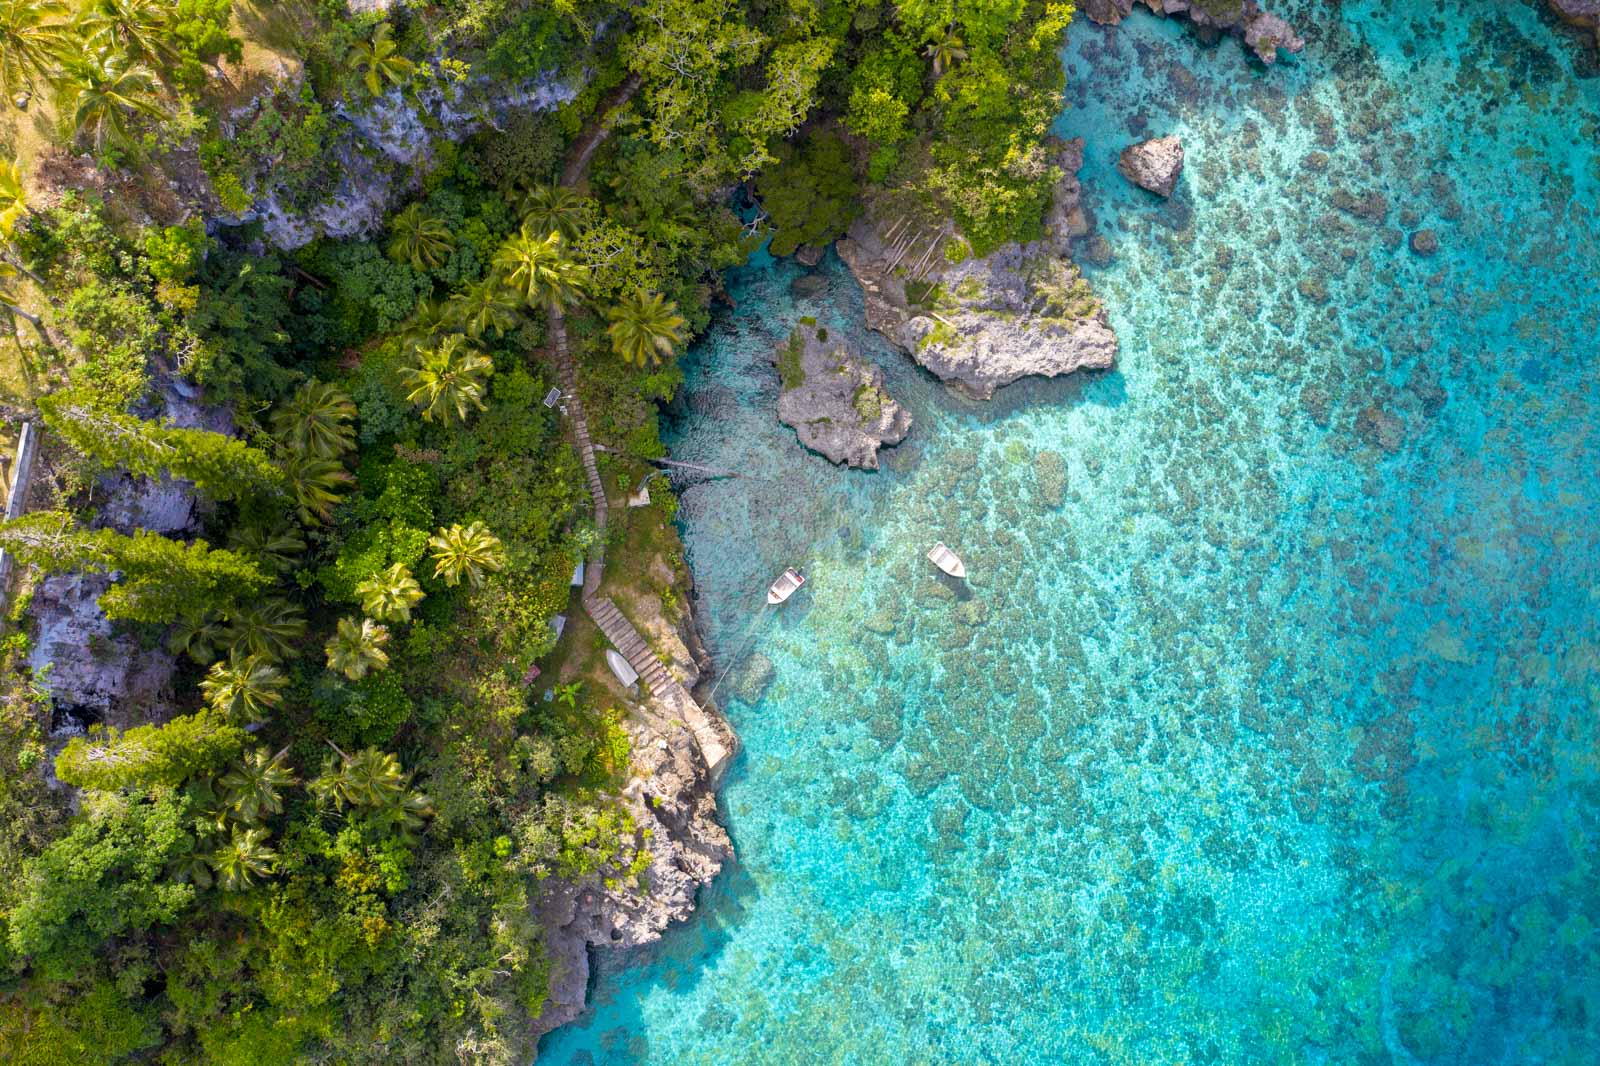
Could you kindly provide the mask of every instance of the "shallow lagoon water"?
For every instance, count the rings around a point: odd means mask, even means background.
[[[1062,134],[1087,136],[1086,194],[1115,259],[1089,271],[1124,342],[1119,368],[1107,375],[1013,385],[987,406],[957,399],[862,327],[860,291],[830,254],[820,295],[795,296],[796,265],[763,259],[729,278],[738,305],[693,352],[670,441],[676,456],[747,472],[686,489],[681,514],[705,627],[720,662],[770,658],[775,680],[758,699],[740,699],[738,667],[717,694],[747,747],[722,794],[740,862],[703,893],[700,913],[627,969],[602,956],[589,1016],[546,1039],[540,1061],[567,1063],[1103,1062],[1108,1063],[1589,1063],[1600,1059],[1600,665],[1600,221],[1600,79],[1580,43],[1519,2],[1281,4],[1309,41],[1305,54],[1268,72],[1247,64],[1234,41],[1205,49],[1184,27],[1138,14],[1115,31],[1073,26]],[[917,424],[878,474],[841,471],[804,452],[774,417],[777,382],[766,356],[806,314],[880,364]],[[1167,204],[1126,186],[1113,161],[1132,139],[1173,132],[1189,153],[1179,196]],[[940,581],[921,555],[938,538],[963,552],[973,576],[966,591]],[[762,612],[764,584],[795,562],[812,584],[780,612]],[[1439,253],[1416,256],[1405,242],[1418,227],[1437,231]]]

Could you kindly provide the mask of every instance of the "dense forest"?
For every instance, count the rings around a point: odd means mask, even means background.
[[[640,879],[650,844],[613,796],[631,758],[618,707],[593,684],[533,682],[595,648],[562,646],[550,621],[567,608],[570,574],[599,538],[568,429],[542,398],[557,381],[554,348],[567,344],[614,489],[662,454],[656,413],[682,380],[674,360],[709,319],[720,276],[771,234],[778,255],[838,238],[869,196],[954,225],[953,257],[1036,236],[1055,179],[1043,138],[1062,94],[1058,48],[1073,5],[1032,0],[758,0],[444,1],[426,6],[331,0],[0,0],[0,301],[7,422],[43,425],[46,457],[26,515],[0,527],[0,543],[16,561],[5,633],[0,760],[0,1053],[7,1062],[526,1062],[549,971],[530,901],[546,878]],[[30,669],[30,597],[47,574],[105,575],[98,607],[119,631],[178,657],[174,707],[122,709],[61,746],[49,672]],[[107,476],[192,485],[199,525],[176,535],[119,526],[102,513]],[[381,190],[383,218],[363,226],[316,214],[353,181]],[[673,541],[671,495],[664,495],[605,536]],[[350,156],[347,131],[382,121],[411,149]],[[164,402],[176,386],[198,390],[217,425],[178,424]],[[290,242],[275,221],[322,217]]]

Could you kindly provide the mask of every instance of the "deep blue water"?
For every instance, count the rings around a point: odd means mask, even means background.
[[[1206,49],[1180,26],[1138,14],[1115,32],[1073,26],[1061,133],[1088,138],[1087,195],[1115,259],[1088,270],[1124,342],[1117,371],[1011,387],[988,406],[958,400],[862,328],[859,290],[830,255],[821,296],[795,297],[796,265],[762,259],[729,279],[738,305],[688,357],[689,384],[670,439],[677,456],[751,472],[686,491],[681,516],[711,643],[723,663],[767,656],[776,679],[754,703],[735,697],[739,668],[717,694],[747,747],[723,794],[740,862],[702,894],[702,911],[630,969],[601,958],[591,1015],[546,1040],[540,1060],[555,1063],[1589,1063],[1600,1061],[1600,368],[1599,79],[1581,44],[1514,0],[1282,3],[1311,42],[1299,60],[1263,72],[1232,42]],[[880,363],[917,424],[878,474],[842,471],[803,451],[774,417],[777,381],[765,355],[807,314]],[[1114,172],[1115,153],[1135,138],[1171,132],[1183,137],[1189,164],[1172,203],[1134,191]],[[964,596],[937,581],[921,554],[938,538],[962,551],[974,575]],[[805,567],[812,585],[778,614],[761,613],[762,589],[788,563]],[[1040,453],[1061,455],[1069,476],[1059,507],[1040,486]],[[1421,226],[1438,232],[1438,255],[1416,256],[1405,239]]]

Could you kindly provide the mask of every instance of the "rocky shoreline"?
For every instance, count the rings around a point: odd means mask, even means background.
[[[600,874],[576,882],[551,879],[533,905],[551,968],[549,996],[540,1015],[531,1022],[531,1041],[580,1017],[586,1008],[593,949],[629,951],[654,943],[671,924],[686,920],[695,909],[698,889],[713,880],[734,856],[732,843],[716,812],[719,775],[707,766],[696,738],[675,709],[659,698],[650,698],[626,724],[632,744],[631,774],[616,798],[629,810],[639,834],[648,834],[650,856],[645,889],[623,884],[608,885]],[[670,620],[659,597],[645,592],[626,597],[629,613],[646,639],[665,656],[669,669],[691,692],[712,674],[712,661],[701,639],[690,607],[691,589],[678,589],[684,608],[676,621]],[[701,706],[731,753],[738,750],[737,736],[715,706],[702,700]]]
[[[1071,259],[1070,241],[1088,235],[1091,226],[1076,175],[1083,162],[1084,141],[1057,142],[1054,160],[1064,174],[1055,187],[1044,239],[1026,244],[1008,243],[986,256],[953,261],[937,253],[921,261],[921,269],[909,268],[894,236],[901,221],[870,205],[836,248],[864,291],[867,322],[936,376],[976,399],[990,399],[997,389],[1026,376],[1054,377],[1083,369],[1107,369],[1114,364],[1119,344],[1103,305]]]

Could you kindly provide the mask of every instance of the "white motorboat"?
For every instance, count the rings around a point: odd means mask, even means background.
[[[965,579],[967,571],[964,562],[950,549],[942,542],[938,542],[927,554],[927,558],[946,574],[954,578]]]
[[[807,583],[805,576],[796,569],[792,567],[787,569],[772,584],[769,588],[767,599],[768,605],[775,605],[782,604]]]

